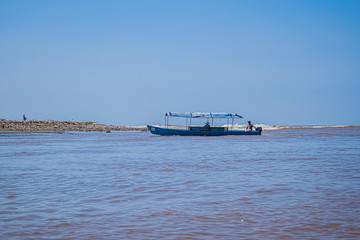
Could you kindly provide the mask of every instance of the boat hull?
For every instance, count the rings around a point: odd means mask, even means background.
[[[180,129],[176,129],[160,127],[151,125],[147,125],[149,131],[153,134],[165,136],[175,136],[173,135],[182,136],[218,136],[239,135],[261,135],[261,131],[254,131],[234,130],[230,130],[218,131],[218,129],[211,129],[213,128],[207,129],[195,128],[191,130]]]

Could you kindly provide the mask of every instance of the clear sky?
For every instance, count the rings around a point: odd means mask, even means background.
[[[162,124],[166,111],[208,111],[237,113],[256,123],[284,125],[360,125],[360,1],[336,0],[283,0],[244,1],[238,0],[182,0],[76,1],[56,0],[36,1],[0,0],[0,118],[20,120],[25,113],[29,119],[90,121],[118,125]]]

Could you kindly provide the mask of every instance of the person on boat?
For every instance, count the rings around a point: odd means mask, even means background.
[[[210,129],[210,127],[209,122],[206,122],[203,128],[203,130],[205,130],[209,131]]]
[[[248,121],[248,124],[246,128],[246,131],[251,131],[256,128],[255,127],[251,122],[252,121]]]
[[[27,119],[24,113],[23,115],[23,121],[26,121]]]

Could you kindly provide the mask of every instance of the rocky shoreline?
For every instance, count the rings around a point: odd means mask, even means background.
[[[63,121],[56,121],[52,120],[46,121],[33,120],[27,121],[20,121],[0,119],[0,133],[62,133],[66,131],[77,131],[86,132],[97,131],[101,132],[122,131],[147,131],[146,126],[133,127],[123,126],[116,126],[110,125],[100,124],[93,122],[85,122]]]

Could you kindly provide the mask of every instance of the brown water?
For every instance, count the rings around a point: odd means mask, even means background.
[[[301,129],[264,131],[262,136],[202,137],[159,137],[146,132],[85,133],[0,135],[0,239],[7,239],[360,239],[360,128],[345,127],[341,128]]]

